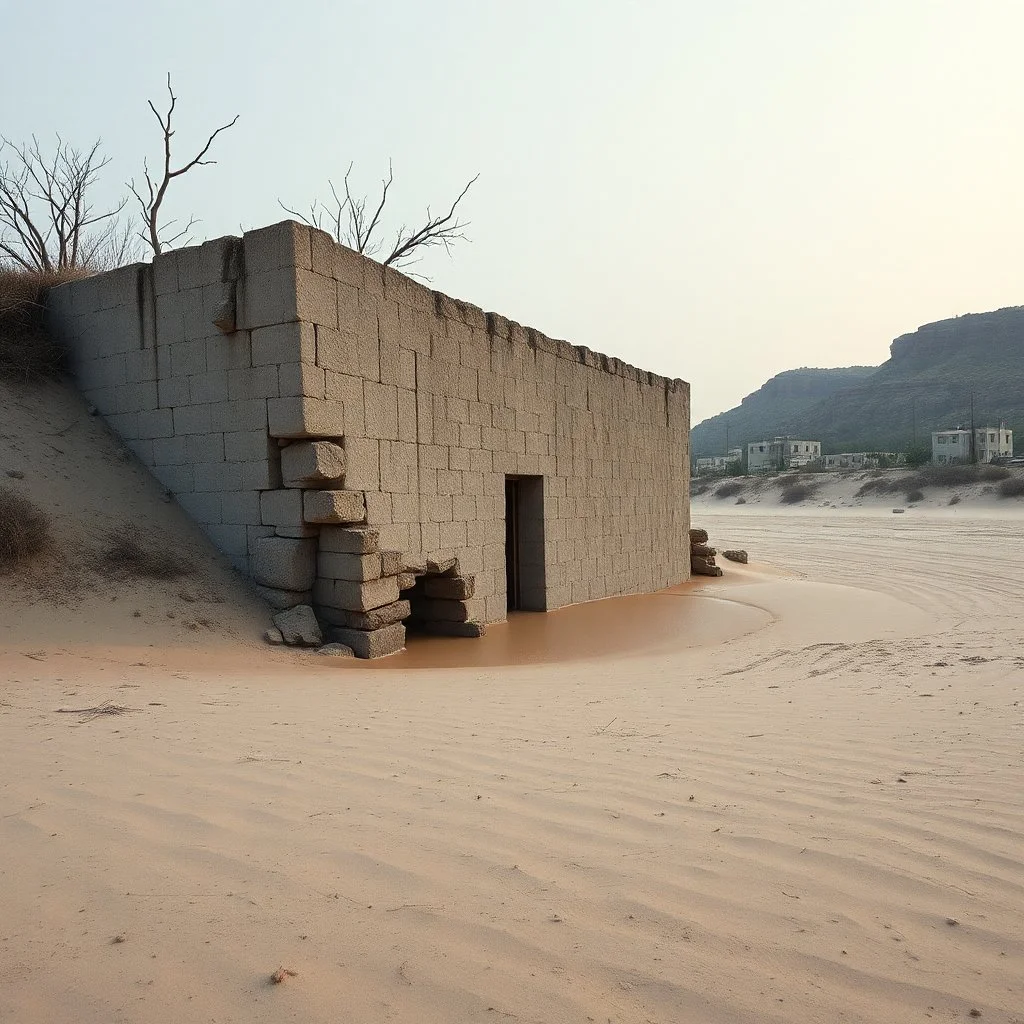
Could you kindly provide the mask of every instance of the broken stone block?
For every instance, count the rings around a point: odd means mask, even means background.
[[[362,492],[342,490],[308,490],[303,492],[304,519],[310,523],[341,524],[362,522],[366,515],[365,500]]]
[[[267,537],[256,539],[252,559],[252,575],[257,583],[277,590],[306,591],[311,589],[315,576],[315,563],[316,543],[315,539]]]
[[[373,527],[364,526],[360,527],[341,527],[327,526],[320,529],[320,542],[319,547],[321,551],[362,554],[377,552],[379,548],[379,530]]]
[[[700,543],[691,545],[691,556],[698,556],[708,558],[713,558],[717,553],[717,549],[713,548],[706,544]]]
[[[697,575],[703,575],[715,577],[723,575],[722,569],[714,564],[713,558],[697,556],[691,556],[691,573]]]
[[[344,449],[338,444],[328,441],[296,441],[281,450],[281,467],[283,484],[287,488],[319,488],[336,482],[343,478],[346,466]]]
[[[323,641],[322,633],[312,608],[308,605],[301,605],[278,613],[274,618],[274,624],[280,630],[285,643],[292,645],[313,646],[320,646]]]
[[[347,628],[336,628],[332,630],[332,638],[336,641],[352,648],[357,657],[366,659],[382,657],[400,651],[405,645],[405,627],[401,622],[370,631],[364,631]]]
[[[264,639],[268,644],[275,645],[280,645],[284,644],[284,639],[280,630],[275,627],[270,627],[264,633]]]
[[[399,601],[399,592],[396,577],[389,577],[371,581],[361,582],[320,578],[313,587],[313,596],[315,604],[347,611],[366,612]]]
[[[748,554],[745,550],[739,549],[734,549],[732,550],[726,550],[722,552],[723,556],[727,559],[736,562],[744,564],[748,563]]]
[[[426,572],[433,575],[454,574],[458,574],[458,559],[454,557],[435,561],[428,559],[426,563]]]
[[[475,589],[473,578],[452,577],[429,577],[423,581],[422,588],[424,595],[429,598],[464,600],[474,597]]]
[[[319,655],[333,657],[354,658],[355,654],[351,647],[338,642],[332,642],[321,647],[315,652]]]
[[[416,585],[417,577],[413,572],[403,572],[396,577],[400,591],[405,591],[411,589]]]
[[[372,631],[397,622],[401,622],[409,616],[411,609],[409,601],[405,600],[400,600],[391,604],[380,607],[368,612],[346,612],[344,625],[350,628],[368,631]]]
[[[397,575],[402,572],[405,559],[401,551],[383,551],[381,554],[382,565],[381,566],[381,574],[385,576],[390,576]]]
[[[706,530],[698,528],[693,528],[689,530],[689,534],[691,545],[697,543],[707,543],[708,539],[708,534]]]
[[[401,571],[404,573],[409,573],[417,575],[424,575],[427,571],[427,561],[421,556],[417,556],[405,554]]]
[[[317,557],[317,572],[320,577],[343,580],[364,581],[379,579],[382,575],[382,559],[380,554],[360,554],[327,552],[321,551]]]
[[[297,605],[310,603],[311,594],[309,590],[298,592],[257,585],[255,589],[261,598],[276,609],[287,609]]]

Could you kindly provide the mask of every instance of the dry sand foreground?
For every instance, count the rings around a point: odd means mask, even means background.
[[[1024,520],[916,515],[723,511],[698,515],[718,545],[739,545],[793,577],[756,564],[702,589],[646,599],[667,641],[650,647],[638,614],[618,639],[620,652],[556,664],[420,669],[414,656],[373,670],[311,658],[267,663],[260,649],[222,649],[215,654],[58,647],[0,655],[0,1022],[154,1022],[791,1022],[961,1020],[1024,1021],[1024,650],[1018,625],[1024,592]],[[56,713],[109,700],[135,709],[117,717]],[[576,628],[608,639],[609,619],[576,613]],[[276,986],[267,981],[278,966],[297,972]]]

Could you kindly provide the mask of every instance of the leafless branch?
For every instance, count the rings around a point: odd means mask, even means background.
[[[109,253],[117,249],[116,239],[125,232],[118,218],[128,201],[124,198],[113,209],[97,212],[89,201],[98,177],[109,161],[101,156],[99,139],[86,151],[78,150],[57,135],[53,154],[46,154],[34,135],[30,144],[15,145],[5,138],[0,138],[0,156],[7,156],[0,164],[0,264],[27,270],[48,272],[93,266],[99,253]]]
[[[142,211],[145,229],[140,236],[155,255],[159,255],[164,249],[189,240],[191,228],[198,222],[192,216],[185,227],[170,235],[165,233],[175,222],[160,223],[160,213],[170,182],[196,167],[216,164],[215,160],[206,158],[213,143],[220,133],[232,127],[240,116],[236,114],[232,121],[219,127],[210,135],[197,155],[176,169],[172,169],[172,150],[171,141],[175,133],[172,122],[177,100],[172,88],[170,72],[167,74],[167,86],[169,102],[166,114],[161,114],[150,99],[147,104],[161,127],[163,148],[162,173],[159,179],[152,177],[148,167],[148,162],[144,162],[145,194],[137,188],[133,178],[128,187],[138,202]]]
[[[332,198],[331,205],[316,199],[311,205],[309,215],[303,214],[279,201],[283,210],[310,226],[327,231],[340,243],[375,259],[385,248],[379,237],[383,214],[394,179],[393,168],[389,160],[388,178],[382,180],[380,195],[371,214],[368,210],[368,199],[353,194],[350,184],[352,165],[345,171],[341,196],[332,181],[328,181]],[[479,176],[475,175],[465,186],[445,214],[435,217],[427,207],[425,224],[411,231],[404,224],[399,228],[389,254],[380,261],[386,266],[407,267],[418,259],[417,250],[442,245],[450,255],[452,242],[466,238],[464,230],[469,225],[456,217],[457,208]]]

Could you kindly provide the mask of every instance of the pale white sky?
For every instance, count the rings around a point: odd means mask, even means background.
[[[5,2],[5,58],[0,64],[0,132],[15,140],[58,131],[82,145],[101,135],[111,156],[111,191],[157,153],[158,139],[145,99],[162,99],[164,73],[172,71],[178,95],[181,153],[237,112],[241,121],[217,145],[218,166],[195,172],[170,197],[173,212],[200,215],[203,238],[283,219],[275,200],[305,205],[354,159],[356,180],[373,189],[391,156],[396,167],[395,215],[413,220],[428,201],[440,206],[477,172],[482,176],[465,203],[472,242],[422,264],[434,287],[558,336],[693,384],[693,422],[725,409],[783,368],[881,362],[893,337],[934,319],[1024,302],[1024,116],[1024,3],[1012,0],[407,0],[106,2]]]

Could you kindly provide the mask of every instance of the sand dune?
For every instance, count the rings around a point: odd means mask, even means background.
[[[679,616],[680,645],[632,643],[645,617],[640,603],[611,648],[609,603],[571,612],[577,635],[604,633],[602,648],[578,644],[568,661],[429,669],[414,657],[366,672],[310,656],[278,664],[223,651],[207,664],[154,648],[145,655],[50,650],[41,660],[2,655],[0,823],[0,1021],[41,1021],[794,1022],[949,1020],[1024,1021],[1022,771],[1024,652],[1015,623],[1024,589],[1022,521],[964,520],[954,538],[940,517],[736,514],[702,515],[716,543],[748,547],[755,563],[705,587],[644,600]],[[56,713],[108,700],[134,709],[116,717]],[[278,986],[267,981],[278,965],[297,972]]]

